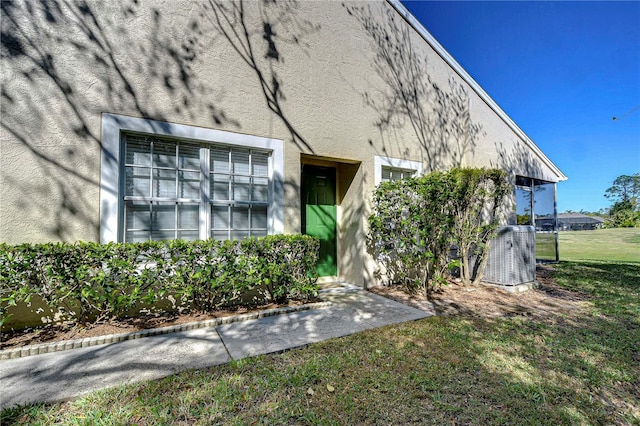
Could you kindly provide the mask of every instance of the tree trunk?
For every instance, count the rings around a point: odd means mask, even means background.
[[[489,250],[489,246],[487,245],[485,249],[480,256],[480,264],[475,277],[473,281],[472,285],[478,285],[481,281],[484,275],[484,270],[486,266],[488,260]]]
[[[467,286],[471,284],[470,266],[469,251],[470,251],[467,246],[461,245],[460,248],[460,267],[461,277],[463,285]]]

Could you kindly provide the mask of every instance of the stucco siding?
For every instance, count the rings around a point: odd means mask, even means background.
[[[88,1],[86,7],[58,0],[2,3],[2,102],[0,162],[0,241],[10,243],[57,241],[100,240],[100,181],[102,113],[118,114],[284,140],[284,229],[286,233],[300,232],[300,177],[301,154],[334,159],[341,191],[339,211],[339,268],[342,278],[363,285],[373,274],[365,248],[366,222],[375,173],[374,155],[422,162],[425,172],[458,165],[502,167],[512,172],[555,182],[560,178],[429,44],[388,2],[219,2],[204,3],[184,0],[165,2],[116,2]]]

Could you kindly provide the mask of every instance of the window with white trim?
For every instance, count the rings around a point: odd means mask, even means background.
[[[423,170],[423,166],[421,162],[388,157],[375,156],[374,160],[375,164],[375,185],[377,185],[381,182],[398,180],[410,177],[421,175]]]
[[[177,239],[199,239],[200,213],[206,210],[205,215],[210,217],[207,235],[216,239],[234,239],[250,236],[267,236],[267,218],[269,191],[268,166],[269,152],[213,145],[203,146],[188,142],[165,140],[152,136],[124,135],[125,152],[124,241],[135,241]]]
[[[413,169],[407,169],[397,168],[386,166],[382,166],[382,177],[381,182],[401,180],[408,177],[412,177],[416,175],[417,170]]]
[[[202,128],[108,114],[103,114],[103,150],[101,177],[101,241],[136,241],[178,239],[235,239],[283,232],[282,209],[283,141]]]

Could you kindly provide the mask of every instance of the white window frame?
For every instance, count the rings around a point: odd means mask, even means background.
[[[268,138],[206,128],[113,114],[102,113],[101,173],[100,188],[100,242],[105,243],[122,241],[123,231],[122,214],[124,169],[121,160],[123,149],[122,133],[132,132],[187,140],[202,144],[216,144],[248,149],[269,151],[269,192],[267,226],[268,234],[280,234],[284,232],[284,140]],[[201,214],[200,221],[205,220]]]
[[[374,183],[377,187],[382,181],[382,173],[383,167],[388,167],[410,171],[414,170],[414,176],[421,176],[423,173],[423,166],[422,162],[389,157],[377,156],[374,157],[375,168],[374,179]]]

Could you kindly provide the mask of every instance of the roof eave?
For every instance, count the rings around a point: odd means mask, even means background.
[[[543,152],[526,134],[507,114],[470,75],[446,50],[406,8],[399,0],[386,0],[416,31],[434,50],[477,94],[524,142],[558,178],[558,181],[566,181],[568,178]]]

